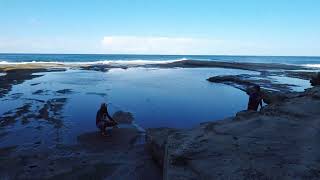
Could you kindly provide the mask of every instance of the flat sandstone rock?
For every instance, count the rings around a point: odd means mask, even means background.
[[[320,145],[319,141],[320,137],[320,87],[315,87],[293,97],[285,100],[280,103],[272,104],[263,108],[261,112],[239,112],[236,117],[214,122],[204,123],[190,130],[177,130],[164,138],[159,130],[154,133],[148,133],[154,136],[161,136],[166,142],[164,149],[165,153],[164,158],[164,179],[172,180],[181,179],[293,179],[320,179]],[[168,132],[167,128],[162,131]]]

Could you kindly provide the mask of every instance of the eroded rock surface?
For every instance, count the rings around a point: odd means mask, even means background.
[[[163,133],[158,129],[153,133],[151,129],[149,135],[156,136],[152,139],[157,139],[158,136],[166,141],[165,148],[166,154],[164,158],[164,179],[176,180],[177,179],[320,179],[320,145],[319,141],[320,137],[320,87],[313,88],[277,103],[271,104],[265,107],[259,112],[254,112],[246,111],[240,112],[234,117],[219,121],[204,123],[190,130],[176,130],[165,138],[163,135],[169,130],[163,129]]]
[[[151,153],[154,160],[158,165],[159,167],[163,168],[165,155],[165,148],[167,141],[167,137],[172,134],[176,132],[176,130],[171,128],[154,128],[152,129],[148,129],[146,135],[147,148],[149,152],[150,153]]]

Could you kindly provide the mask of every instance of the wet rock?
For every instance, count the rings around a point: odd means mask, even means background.
[[[216,83],[220,83],[232,86],[241,90],[246,91],[252,87],[258,85],[262,88],[268,91],[272,91],[276,92],[279,91],[287,93],[285,92],[290,92],[291,90],[292,85],[275,83],[269,78],[265,75],[261,74],[259,75],[237,75],[217,76],[211,77],[207,79],[210,82]]]
[[[28,115],[31,111],[31,104],[27,103],[22,106],[15,109],[16,110],[9,111],[4,113],[4,116],[0,116],[0,127],[2,127],[14,124],[17,120],[21,119],[22,121],[22,123],[28,122],[28,118],[27,113]]]
[[[50,67],[45,67],[49,65],[45,65],[43,64],[33,65],[26,65],[23,64],[19,65],[3,65],[0,67],[0,71],[6,73],[4,76],[0,76],[0,97],[3,97],[11,91],[13,85],[15,85],[23,83],[24,81],[43,76],[38,74],[36,76],[34,73],[44,72],[59,71],[63,71],[66,69],[50,69]]]
[[[30,84],[30,86],[35,86],[40,84],[42,83],[34,83]]]
[[[107,93],[91,92],[88,92],[85,94],[90,95],[95,95],[103,97],[106,97],[107,95]]]
[[[113,66],[102,64],[95,64],[97,65],[93,65],[85,66],[81,67],[81,69],[86,70],[91,70],[105,72],[109,71],[110,68],[113,68]]]
[[[45,103],[45,101],[43,100],[32,98],[23,98],[26,100],[33,101],[41,103]]]
[[[315,72],[305,71],[285,71],[284,74],[289,77],[297,78],[306,80],[310,80],[311,78],[315,76],[316,73]]]
[[[231,76],[216,76],[206,79],[210,82],[227,84],[246,92],[252,87],[256,85],[260,85],[262,87],[261,91],[263,96],[263,101],[267,104],[275,103],[283,101],[296,96],[297,93],[293,92],[290,91],[290,86],[287,84],[277,84],[273,83],[269,80],[263,79],[253,79],[249,77],[244,75],[239,75],[235,76],[229,75]],[[275,90],[269,90],[269,88],[273,89]]]
[[[209,67],[224,68],[239,69],[255,71],[259,71],[270,70],[270,69],[275,70],[296,70],[309,69],[300,66],[272,63],[255,63],[237,62],[233,62],[213,61],[209,61],[189,60],[181,60],[183,61],[178,61],[170,63],[164,64],[153,64],[153,66],[163,67],[170,68],[174,67],[191,68]],[[149,64],[148,67],[150,66]]]
[[[236,76],[213,76],[215,77],[211,77],[207,79],[207,80],[211,82],[218,83],[230,82],[235,83],[241,85],[248,86],[252,86],[256,85],[256,84],[247,80],[243,80]]]
[[[15,94],[11,94],[10,97],[11,99],[16,100],[20,98],[25,94],[22,93],[13,93]]]
[[[70,89],[64,89],[56,91],[57,93],[62,94],[71,94],[73,91]]]
[[[32,93],[34,95],[38,95],[44,93],[44,90],[38,90]]]
[[[16,70],[8,70],[6,71],[6,75],[2,76],[0,76],[0,97],[3,97],[11,91],[13,85],[20,84],[27,80],[42,76],[43,75],[33,75],[33,73],[44,71],[47,71],[44,69],[36,69],[38,70],[32,69],[33,70],[19,69],[20,70],[14,69]]]
[[[134,118],[132,114],[133,113],[121,111],[118,111],[114,113],[112,117],[113,117],[113,119],[119,123],[127,124],[131,124],[133,122]]]

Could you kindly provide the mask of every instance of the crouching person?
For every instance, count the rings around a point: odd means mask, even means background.
[[[103,136],[106,136],[106,128],[109,127],[117,127],[118,123],[109,115],[108,110],[106,103],[102,103],[100,108],[97,112],[96,119],[96,124],[97,128],[99,128]]]
[[[261,89],[259,85],[255,85],[253,88],[253,89],[248,90],[247,93],[249,95],[248,110],[250,110],[257,111],[260,104],[261,109],[262,107],[262,102],[263,98],[262,93],[260,89]]]

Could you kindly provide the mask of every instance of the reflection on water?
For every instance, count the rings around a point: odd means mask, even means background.
[[[132,68],[127,70],[119,69],[113,69],[107,72],[103,72],[79,70],[69,70],[65,72],[47,72],[41,77],[30,80],[18,85],[14,86],[8,96],[0,100],[7,103],[1,103],[0,108],[0,114],[21,106],[27,103],[31,104],[30,110],[34,110],[29,117],[39,117],[48,121],[38,121],[25,124],[12,126],[11,131],[27,131],[21,127],[28,127],[34,131],[38,131],[45,130],[44,134],[33,137],[35,135],[29,134],[30,138],[38,139],[47,134],[52,135],[52,140],[58,141],[66,137],[70,138],[82,133],[96,130],[95,123],[95,114],[101,102],[108,102],[112,114],[120,110],[130,112],[135,116],[135,123],[144,128],[157,127],[168,127],[189,128],[205,121],[222,119],[228,116],[233,116],[237,112],[246,108],[247,98],[246,94],[239,90],[226,85],[210,83],[205,80],[212,75],[221,75],[252,74],[254,72],[216,68],[184,69],[158,69]],[[62,125],[50,127],[50,120],[54,119],[55,113],[59,114],[63,120]],[[56,108],[52,101],[61,98],[67,98],[64,104],[60,104],[61,110]],[[10,96],[23,93],[19,98],[10,98]],[[19,118],[26,119],[25,115],[20,114]],[[47,111],[41,111],[42,108]],[[58,110],[62,112],[54,112]]]
[[[277,83],[282,84],[287,84],[294,85],[290,87],[293,91],[301,92],[305,90],[306,89],[311,87],[310,81],[301,79],[288,77],[280,76],[270,76],[270,78],[274,79]]]

